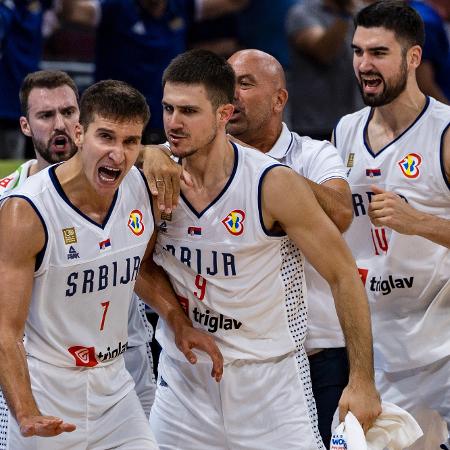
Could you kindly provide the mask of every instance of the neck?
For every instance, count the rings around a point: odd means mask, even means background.
[[[62,188],[72,204],[97,223],[102,223],[108,212],[114,197],[114,192],[110,195],[101,195],[92,187],[85,174],[83,168],[81,158],[78,157],[78,153],[64,164],[57,167],[56,172],[59,182]]]
[[[282,130],[282,122],[280,118],[276,124],[264,126],[254,132],[245,133],[241,135],[236,137],[248,145],[265,153],[269,152],[273,147],[279,138],[281,134]]]
[[[376,123],[380,124],[395,134],[401,132],[411,125],[423,109],[426,102],[426,97],[419,89],[416,83],[414,87],[408,88],[393,101],[386,105],[375,108],[372,120]]]
[[[194,190],[200,190],[204,189],[214,192],[217,186],[222,186],[230,176],[234,165],[234,154],[233,149],[224,132],[219,132],[213,142],[204,147],[199,149],[196,153],[182,159],[183,168],[187,170],[192,177]]]

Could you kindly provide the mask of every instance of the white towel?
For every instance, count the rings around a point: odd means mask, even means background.
[[[387,402],[382,402],[382,412],[365,436],[362,428],[353,414],[348,412],[343,423],[336,426],[338,422],[338,411],[336,411],[333,422],[333,429],[335,429],[330,444],[330,450],[382,450],[386,448],[390,450],[402,450],[412,444],[423,435],[422,430],[413,417],[407,412],[394,404]]]

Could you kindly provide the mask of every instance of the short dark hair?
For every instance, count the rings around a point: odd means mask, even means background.
[[[354,22],[355,28],[358,26],[369,28],[376,27],[382,27],[394,32],[398,40],[407,48],[417,45],[423,47],[425,39],[424,23],[420,16],[406,1],[398,0],[379,0],[360,10],[355,17]]]
[[[167,82],[193,84],[201,84],[205,86],[212,105],[216,108],[220,105],[229,103],[233,103],[235,88],[235,74],[233,69],[229,63],[222,57],[210,51],[199,49],[194,49],[181,54],[174,58],[166,69],[163,74],[162,82],[163,88]]]
[[[79,98],[78,88],[72,78],[66,73],[62,71],[48,70],[43,70],[30,73],[24,79],[20,89],[19,96],[22,114],[27,117],[28,111],[28,101],[31,90],[37,88],[55,89],[66,85],[72,89],[78,102]]]
[[[145,127],[150,117],[150,113],[148,105],[145,98],[139,91],[123,81],[113,80],[105,80],[96,83],[87,88],[82,95],[80,102],[80,123],[86,131],[89,124],[95,120],[95,115],[114,120],[130,120],[137,119],[142,121]]]

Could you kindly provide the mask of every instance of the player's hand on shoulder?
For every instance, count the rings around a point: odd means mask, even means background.
[[[168,148],[163,145],[147,145],[143,147],[142,157],[143,161],[143,171],[147,179],[151,193],[156,197],[159,210],[169,213],[177,206],[180,193],[180,181],[183,180],[188,186],[192,186],[190,175],[178,164],[170,157]]]
[[[25,418],[20,421],[20,428],[21,434],[25,437],[37,436],[48,437],[56,436],[62,433],[75,431],[76,427],[74,424],[67,423],[58,417],[50,416],[34,415],[36,416],[30,416]]]
[[[191,350],[196,349],[206,352],[209,356],[213,364],[212,368],[211,375],[218,382],[220,381],[223,373],[223,357],[213,337],[206,332],[193,327],[194,326],[186,324],[178,328],[175,334],[175,341],[178,348],[185,356],[188,361],[192,364],[194,364],[198,361],[195,353]]]
[[[351,411],[361,425],[365,433],[373,426],[375,420],[381,413],[381,400],[373,382],[366,381],[352,384],[350,381],[342,393],[339,403],[339,421],[343,422],[348,411]]]

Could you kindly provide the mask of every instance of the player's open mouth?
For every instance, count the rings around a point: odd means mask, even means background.
[[[69,142],[67,137],[64,135],[59,135],[52,139],[52,147],[54,151],[59,152],[64,152],[66,149]]]
[[[381,77],[374,75],[361,75],[361,80],[364,90],[369,92],[375,90],[381,85],[383,81]]]
[[[106,166],[102,166],[98,168],[98,173],[99,177],[102,182],[111,183],[115,182],[120,176],[122,170]]]

